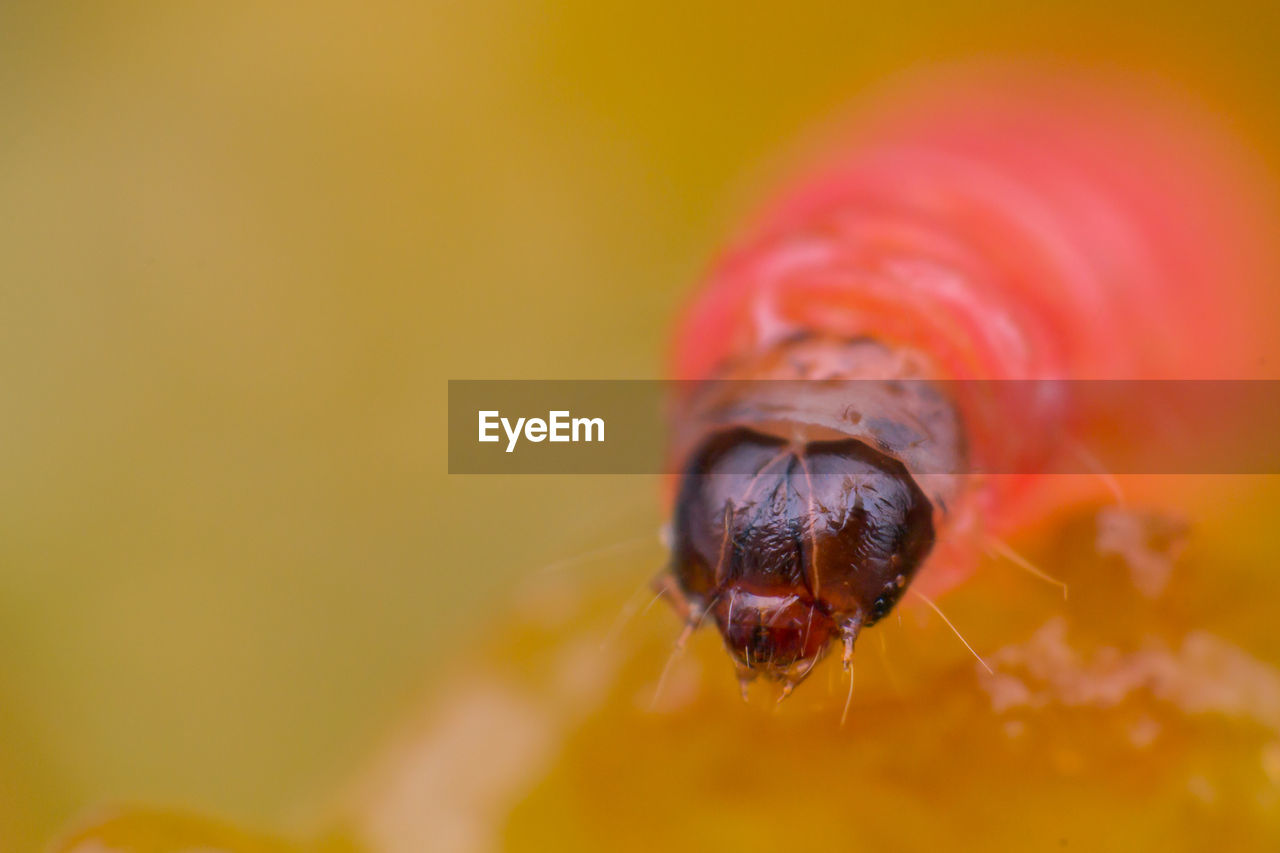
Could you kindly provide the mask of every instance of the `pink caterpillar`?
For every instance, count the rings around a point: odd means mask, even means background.
[[[864,114],[843,148],[772,203],[714,268],[678,328],[673,362],[676,379],[753,381],[706,383],[676,406],[671,442],[682,473],[673,512],[673,558],[663,583],[692,632],[704,619],[715,622],[745,684],[759,675],[782,682],[785,696],[835,643],[848,667],[858,632],[888,613],[915,579],[935,592],[962,580],[973,566],[973,530],[1005,532],[1083,496],[1088,478],[1022,474],[982,478],[964,474],[1012,454],[1033,457],[1074,401],[1057,397],[978,413],[944,380],[1244,378],[1268,374],[1276,312],[1264,229],[1271,221],[1242,154],[1205,129],[1206,118],[1108,83],[1001,68],[892,92]],[[843,379],[884,380],[853,387]]]

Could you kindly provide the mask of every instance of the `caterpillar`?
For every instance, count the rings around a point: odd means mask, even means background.
[[[1152,89],[1085,75],[1001,67],[914,81],[886,90],[803,176],[775,197],[713,266],[678,325],[670,374],[695,388],[676,401],[669,436],[678,474],[670,515],[671,562],[659,582],[686,625],[679,644],[706,621],[720,632],[744,687],[758,676],[781,684],[784,698],[831,648],[839,648],[847,670],[858,634],[890,612],[911,587],[941,591],[963,581],[976,565],[975,531],[1006,534],[1100,489],[1097,478],[1046,476],[1008,459],[1035,459],[1076,401],[1056,395],[981,410],[962,398],[963,380],[1251,378],[1267,374],[1273,309],[1266,285],[1276,266],[1267,246],[1268,196],[1246,149],[1215,128],[1211,117]],[[966,476],[995,467],[1007,476]]]

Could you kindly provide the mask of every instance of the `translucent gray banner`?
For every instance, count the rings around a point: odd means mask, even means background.
[[[649,380],[454,380],[449,382],[449,473],[454,474],[649,474],[678,472],[698,443],[717,430],[766,427],[772,434],[814,440],[859,439],[896,454],[910,451],[916,474],[1280,474],[1280,381],[1238,380],[1077,381],[1070,380],[926,382],[922,380],[744,381],[681,382]],[[939,442],[955,452],[930,452]]]

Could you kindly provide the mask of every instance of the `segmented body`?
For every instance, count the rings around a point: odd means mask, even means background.
[[[861,118],[846,144],[775,201],[714,268],[686,315],[675,340],[674,375],[680,379],[810,380],[806,382],[721,384],[677,405],[672,446],[685,471],[675,513],[672,576],[697,621],[711,613],[745,677],[803,678],[833,636],[843,636],[847,655],[858,630],[887,611],[918,569],[935,590],[961,580],[972,566],[972,527],[1003,531],[1080,496],[1081,478],[1037,478],[1030,463],[1075,402],[1056,393],[980,411],[962,399],[877,400],[875,391],[818,390],[824,380],[934,380],[943,399],[958,393],[946,380],[1215,378],[1261,376],[1272,370],[1266,212],[1239,153],[1203,129],[1201,119],[1156,99],[1062,77],[989,72],[891,93]],[[830,453],[832,438],[851,439],[880,453],[880,474],[832,469],[837,486],[816,484],[806,462]],[[920,487],[930,503],[931,529],[904,521],[918,511],[902,480]],[[707,449],[729,430],[739,430],[740,453]],[[1025,472],[986,478],[964,477],[966,467]],[[876,499],[893,493],[879,521]]]

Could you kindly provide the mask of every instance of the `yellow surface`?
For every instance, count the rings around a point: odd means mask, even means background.
[[[163,811],[140,809],[115,810],[83,820],[53,846],[54,853],[191,853],[318,853],[345,853],[353,849],[342,841],[330,841],[314,844],[304,844],[242,831],[228,825],[205,818]]]
[[[1275,4],[794,3],[745,8],[741,4],[5,3],[0,10],[0,850],[31,850],[97,802],[162,802],[271,828],[309,825],[416,695],[444,692],[474,647],[492,642],[515,584],[539,565],[658,527],[654,484],[641,478],[450,479],[445,474],[443,404],[448,377],[651,377],[676,305],[771,165],[771,156],[867,82],[919,62],[993,52],[1083,57],[1171,76],[1212,102],[1271,159],[1280,151]],[[1087,781],[1022,784],[1053,765],[1013,762],[985,720],[969,664],[900,663],[908,700],[877,699],[876,664],[860,662],[858,710],[846,734],[825,735],[831,714],[801,726],[803,695],[778,727],[714,692],[695,706],[702,717],[625,718],[613,744],[608,710],[556,747],[562,758],[511,817],[512,840],[544,838],[557,814],[595,837],[623,807],[582,816],[583,787],[629,804],[635,822],[727,842],[756,814],[725,768],[739,754],[751,778],[791,773],[776,825],[886,837],[860,810],[875,807],[908,839],[945,829],[996,827],[1011,837],[1060,811],[1082,822],[1096,813],[1131,828],[1167,813],[1198,816],[1196,801]],[[1252,499],[1192,571],[1217,628],[1266,661],[1280,659],[1272,620],[1275,494]],[[1250,827],[1271,827],[1250,806],[1260,770],[1255,739],[1187,737],[1228,781],[1209,775],[1218,807]],[[987,649],[1039,624],[1051,595],[1001,596],[989,619],[965,604],[947,605]],[[657,568],[658,554],[589,569],[628,588]],[[574,757],[600,745],[599,767],[643,788],[603,788]],[[894,767],[890,782],[831,787],[877,768]],[[885,727],[899,736],[860,753],[858,734]],[[636,681],[649,676],[657,649],[634,659]],[[813,732],[803,745],[785,749],[788,726]],[[708,669],[708,689],[732,688],[728,674]],[[722,757],[686,782],[704,749]],[[1128,774],[1148,773],[1130,759],[1103,762]],[[1179,629],[1201,618],[1187,597]],[[930,628],[926,648],[956,650]],[[704,637],[693,660],[719,651]],[[1168,791],[1185,790],[1181,764]]]
[[[317,814],[311,837],[334,840],[298,846],[205,821],[155,812],[132,812],[87,823],[57,853],[175,851],[463,850],[842,849],[1273,850],[1280,841],[1280,670],[1272,664],[1280,644],[1267,610],[1252,605],[1274,594],[1274,577],[1253,559],[1280,557],[1280,535],[1259,525],[1254,511],[1280,500],[1275,481],[1200,479],[1199,521],[1183,558],[1160,585],[1115,556],[1098,556],[1093,510],[1071,514],[1018,546],[1068,584],[1070,597],[1001,561],[988,562],[966,588],[945,598],[947,615],[994,671],[988,675],[947,627],[926,608],[903,605],[900,615],[864,632],[858,650],[856,691],[847,724],[838,722],[846,690],[835,661],[829,661],[782,706],[761,689],[745,705],[738,696],[729,661],[713,632],[703,631],[660,683],[678,621],[644,588],[628,590],[621,577],[642,574],[643,543],[595,556],[618,570],[613,582],[591,582],[586,563],[532,572],[496,617],[491,638],[455,663],[419,706],[385,741],[368,768]]]
[[[392,739],[342,812],[343,824],[379,850],[409,851],[460,840],[436,849],[588,850],[719,849],[1274,850],[1280,842],[1280,670],[1274,666],[1280,645],[1269,610],[1280,538],[1253,514],[1280,498],[1275,482],[1202,480],[1195,484],[1226,513],[1203,508],[1184,557],[1157,592],[1118,557],[1097,555],[1093,512],[1075,513],[1019,546],[1069,585],[1070,597],[1002,561],[988,562],[968,585],[943,600],[947,615],[995,672],[989,676],[937,616],[917,604],[863,633],[856,654],[856,689],[847,725],[838,722],[846,692],[837,661],[828,661],[780,707],[764,688],[742,704],[727,655],[713,631],[703,631],[657,688],[679,622],[662,606],[624,619],[652,597],[643,591],[629,599],[619,584],[603,590],[553,573],[530,584],[484,653],[463,662],[416,717]]]

